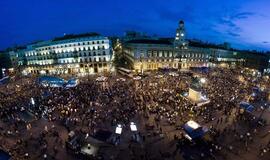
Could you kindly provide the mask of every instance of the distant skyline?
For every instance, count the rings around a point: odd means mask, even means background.
[[[184,20],[185,22],[188,39],[199,39],[205,41],[216,43],[230,42],[232,47],[242,49],[254,49],[268,51],[270,50],[270,0],[264,0],[184,0],[138,0],[134,1],[128,0],[37,0],[1,0],[0,3],[0,50],[17,45],[22,45],[30,43],[37,40],[47,40],[67,34],[73,34],[89,32],[97,32],[106,36],[123,36],[125,31],[131,30],[144,32],[150,35],[155,35],[163,37],[174,37],[179,20]]]

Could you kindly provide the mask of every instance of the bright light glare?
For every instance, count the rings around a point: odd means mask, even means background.
[[[191,120],[187,122],[187,125],[194,129],[196,129],[200,127],[200,125],[194,121]]]
[[[206,83],[206,79],[205,78],[201,78],[200,81],[202,83]]]
[[[122,126],[120,125],[119,124],[116,128],[115,133],[120,135],[122,132]]]
[[[33,98],[31,98],[31,104],[34,105],[35,105],[35,102]]]
[[[130,127],[131,131],[137,131],[137,128],[134,122],[131,122]]]

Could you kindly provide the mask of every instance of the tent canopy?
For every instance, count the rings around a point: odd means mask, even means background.
[[[239,105],[239,107],[250,113],[254,111],[255,107],[250,104],[246,102],[241,102]]]
[[[65,82],[65,80],[57,77],[49,76],[43,76],[39,78],[38,81],[38,82],[42,84],[43,83],[47,83],[51,85],[63,85]]]
[[[184,127],[183,127],[185,131],[191,139],[200,138],[204,136],[207,131],[207,129],[202,127],[203,126],[201,126],[196,122],[191,120],[184,124]]]
[[[47,84],[52,87],[75,87],[78,83],[78,79],[74,78],[70,79],[67,81],[61,78],[50,76],[41,76],[43,77],[39,77],[38,82],[38,83],[43,84]]]

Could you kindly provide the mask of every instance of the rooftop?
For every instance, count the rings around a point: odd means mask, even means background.
[[[100,34],[93,32],[89,33],[77,34],[68,34],[61,37],[57,37],[52,40],[53,41],[65,40],[70,39],[78,38],[93,37],[100,36]]]
[[[170,41],[166,40],[161,40],[147,39],[135,39],[137,40],[132,40],[125,42],[127,43],[131,43],[146,44],[157,44],[168,45],[172,45],[172,43]]]

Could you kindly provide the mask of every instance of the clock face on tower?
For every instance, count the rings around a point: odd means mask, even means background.
[[[180,20],[179,25],[176,31],[175,41],[175,45],[178,49],[179,47],[181,48],[186,45],[187,45],[186,41],[185,40],[185,35],[186,37],[184,23],[185,22],[181,21]]]

